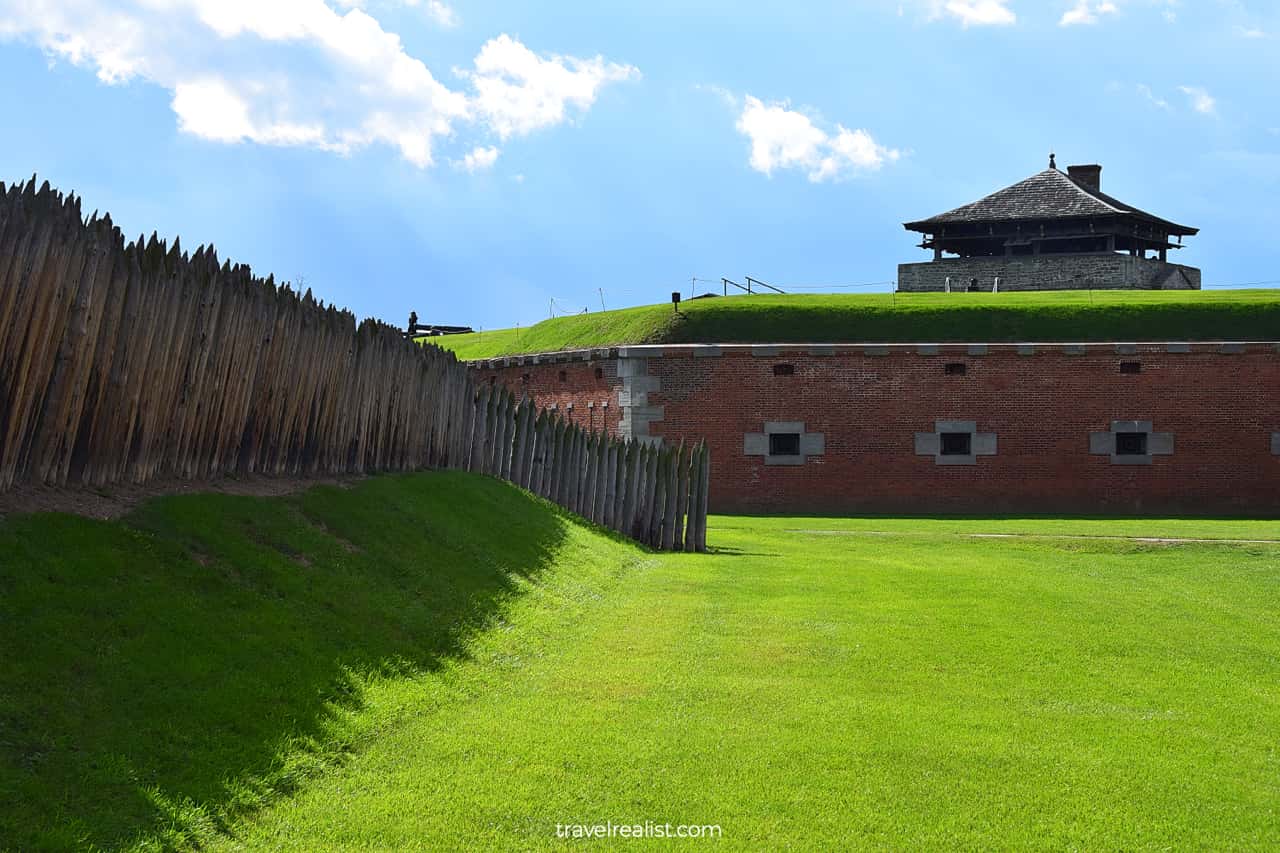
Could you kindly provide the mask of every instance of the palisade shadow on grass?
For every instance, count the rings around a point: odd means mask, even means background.
[[[499,618],[506,603],[551,563],[570,523],[562,511],[507,484],[471,475],[444,472],[371,479],[352,489],[322,486],[292,497],[267,499],[208,494],[155,499],[121,522],[102,522],[54,514],[17,517],[0,523],[0,844],[19,849],[181,845],[296,787],[299,781],[342,758],[359,737],[363,685],[384,677],[412,677],[464,653],[468,635]]]

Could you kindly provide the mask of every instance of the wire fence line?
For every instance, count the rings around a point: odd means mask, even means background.
[[[406,340],[401,329],[336,308],[219,258],[211,246],[188,253],[153,236],[127,243],[109,216],[82,218],[80,199],[33,180],[0,189],[0,491],[21,483],[99,487],[118,482],[141,484],[161,478],[200,480],[251,473],[297,476],[452,467],[508,479],[600,524],[657,547],[704,549],[708,450],[658,447],[610,438],[565,422],[500,389],[481,388],[452,353]]]

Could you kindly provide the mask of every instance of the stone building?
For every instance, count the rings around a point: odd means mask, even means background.
[[[897,284],[900,291],[992,291],[998,281],[999,290],[1130,289],[1200,289],[1200,269],[1169,262],[1169,253],[1183,247],[1183,238],[1196,235],[1199,230],[1157,217],[1101,192],[1101,165],[1070,166],[1065,174],[1059,170],[1052,154],[1048,169],[975,202],[929,218],[904,224],[905,229],[924,235],[919,247],[934,252],[932,262],[900,264]]]

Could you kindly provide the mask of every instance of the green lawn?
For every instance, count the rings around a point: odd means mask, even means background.
[[[677,316],[667,304],[555,318],[526,327],[430,339],[467,359],[585,347],[640,343],[861,342],[1034,341],[1271,340],[1280,326],[1280,290],[1249,289],[1192,291],[1081,291],[980,294],[743,295],[685,302]]]
[[[324,486],[295,497],[263,499],[209,494],[153,500],[122,522],[100,522],[60,515],[26,516],[0,522],[0,850],[183,847],[218,834],[237,818],[307,783],[389,727],[461,700],[470,686],[450,674],[461,669],[475,637],[503,636],[508,612],[528,611],[519,624],[527,637],[565,625],[647,554],[574,523],[559,510],[494,480],[456,472],[370,479],[351,489]]]
[[[289,500],[191,496],[154,501],[126,523],[107,524],[43,515],[0,525],[0,698],[0,847],[166,845],[271,850],[557,848],[556,823],[719,824],[723,849],[939,848],[1275,849],[1280,833],[1280,544],[1145,544],[1103,536],[1280,540],[1280,522],[1236,520],[713,518],[710,555],[657,555],[600,534],[507,486],[472,476],[438,474],[374,479],[351,491],[325,487]],[[1031,534],[990,540],[972,534]]]

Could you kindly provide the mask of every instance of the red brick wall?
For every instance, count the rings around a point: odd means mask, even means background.
[[[550,357],[542,357],[536,364],[527,359],[507,359],[473,363],[473,376],[480,382],[493,382],[504,385],[516,395],[528,395],[544,408],[555,406],[560,415],[575,424],[597,430],[605,429],[612,435],[617,435],[619,422],[617,360],[610,358],[550,361]]]
[[[911,345],[876,349],[889,355],[866,355],[862,347],[839,347],[835,356],[811,356],[806,349],[783,349],[777,357],[752,357],[750,347],[722,347],[720,356],[693,358],[691,348],[667,347],[664,357],[648,359],[648,372],[662,383],[646,402],[663,407],[663,416],[650,430],[672,441],[707,438],[712,452],[712,511],[849,512],[1280,514],[1280,458],[1271,454],[1270,433],[1280,430],[1280,355],[1273,344],[1247,344],[1242,352],[1225,352],[1219,344],[1193,344],[1189,353],[1169,352],[1165,344],[1139,346],[1136,354],[1119,355],[1114,344],[1086,345],[1083,355],[1068,354],[1062,345],[1039,345],[1033,355],[1019,355],[1014,346],[990,346],[986,355],[968,355],[966,345],[941,345],[938,355],[919,355]],[[575,423],[588,400],[610,400],[610,429],[617,426],[616,366],[605,361],[503,368],[495,372],[512,388],[529,372],[527,387],[540,400],[575,403]],[[1089,452],[1089,432],[1110,430],[1112,420],[1151,420],[1155,431],[1174,433],[1174,455],[1154,457],[1150,466],[1122,466]],[[933,457],[915,455],[914,433],[933,431],[937,419],[975,420],[979,431],[997,433],[998,455],[978,458],[974,466],[938,466]],[[825,453],[799,466],[766,466],[763,458],[744,455],[743,434],[762,432],[765,421],[804,421],[806,431],[825,434]],[[945,376],[944,365],[954,361],[967,365],[964,376]],[[1120,361],[1141,361],[1140,374],[1119,374]],[[794,376],[774,376],[773,366],[780,363],[795,365]]]

